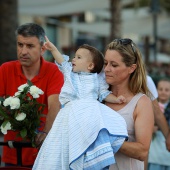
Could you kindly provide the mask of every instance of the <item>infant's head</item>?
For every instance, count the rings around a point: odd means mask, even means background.
[[[74,57],[72,61],[73,69],[74,72],[85,72],[96,73],[100,73],[103,67],[104,63],[104,58],[102,53],[94,47],[91,46],[87,44],[83,44],[85,45],[80,46],[76,52]]]

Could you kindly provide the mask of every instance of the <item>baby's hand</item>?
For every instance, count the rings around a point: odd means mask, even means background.
[[[58,50],[53,43],[51,43],[47,37],[46,35],[45,38],[46,42],[45,42],[43,47],[46,49],[50,51],[54,58],[57,63],[60,64],[64,61],[64,59],[60,52]]]
[[[125,97],[121,95],[122,96],[118,96],[117,99],[117,103],[121,104],[126,102],[126,101]]]
[[[157,132],[158,128],[158,126],[154,125],[153,132],[153,133]]]
[[[45,38],[46,42],[44,43],[44,47],[48,50],[52,52],[52,51],[56,50],[56,48],[52,42],[51,43],[47,37],[46,35]]]

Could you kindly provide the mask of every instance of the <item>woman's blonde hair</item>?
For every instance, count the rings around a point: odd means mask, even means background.
[[[136,63],[136,68],[132,74],[131,72],[129,83],[129,87],[130,91],[134,94],[136,94],[140,92],[145,94],[149,96],[151,99],[152,95],[147,86],[146,74],[146,70],[144,62],[143,62],[141,54],[138,48],[134,42],[130,39],[116,39],[107,45],[105,52],[108,50],[114,50],[118,52],[119,52],[122,57],[122,62],[124,62],[127,67],[129,67]]]

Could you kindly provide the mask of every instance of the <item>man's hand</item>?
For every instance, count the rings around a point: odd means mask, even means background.
[[[41,146],[47,135],[47,133],[45,132],[39,132],[37,135],[35,140],[36,144],[36,148],[39,149],[40,149]]]

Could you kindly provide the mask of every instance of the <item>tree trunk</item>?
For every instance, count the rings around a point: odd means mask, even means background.
[[[0,39],[1,37],[0,46],[0,65],[5,62],[8,61],[15,60],[17,59],[16,46],[16,40],[15,31],[18,25],[18,11],[17,7],[18,5],[17,0],[0,0]]]
[[[115,39],[116,38],[121,38],[121,23],[122,25],[121,20],[121,9],[122,11],[121,1],[119,0],[110,0],[110,4],[111,20],[111,24],[110,39],[109,37],[110,41],[111,41]]]

